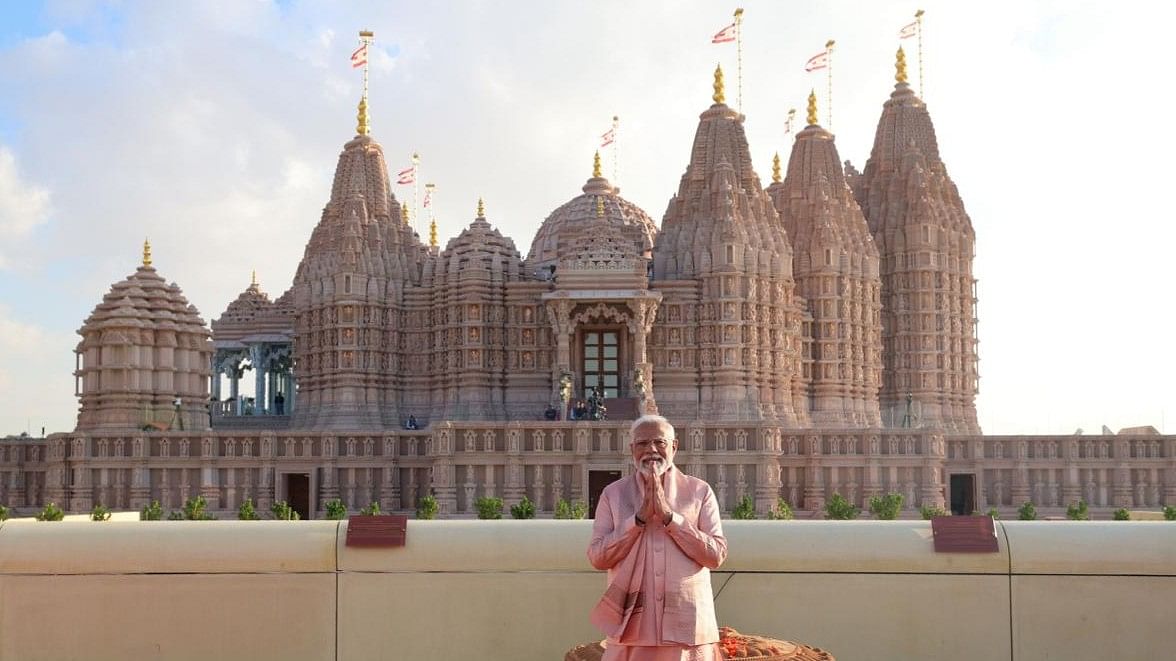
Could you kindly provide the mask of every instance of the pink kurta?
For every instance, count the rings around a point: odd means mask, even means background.
[[[674,659],[720,659],[709,570],[719,567],[726,557],[727,549],[714,493],[705,481],[685,475],[672,466],[661,478],[666,498],[674,514],[668,526],[657,520],[638,527],[635,516],[644,498],[644,486],[635,474],[606,486],[597,507],[588,558],[595,568],[608,570],[608,590],[593,612],[592,620],[608,637],[605,659]]]

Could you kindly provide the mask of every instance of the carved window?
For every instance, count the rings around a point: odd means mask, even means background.
[[[589,331],[584,333],[582,370],[583,378],[583,391],[586,397],[598,384],[603,390],[605,398],[615,398],[619,396],[620,377],[619,358],[619,333],[613,329],[604,331]]]

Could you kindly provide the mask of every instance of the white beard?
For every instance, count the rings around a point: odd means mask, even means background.
[[[655,462],[653,457],[646,460],[633,459],[634,468],[639,472],[651,473],[659,478],[668,471],[673,463],[663,457],[658,456]]]

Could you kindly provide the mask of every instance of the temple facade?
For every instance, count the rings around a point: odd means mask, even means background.
[[[777,157],[766,189],[753,168],[742,115],[725,104],[722,71],[716,70],[712,104],[702,110],[681,181],[658,225],[602,176],[598,154],[581,191],[546,217],[525,254],[498,230],[481,199],[470,224],[444,246],[418,238],[392,191],[382,147],[370,136],[364,100],[355,137],[342,146],[330,194],[289,288],[272,301],[255,279],[208,328],[176,287],[157,275],[148,252],[134,274],[112,288],[78,333],[78,428],[46,439],[0,442],[0,503],[25,509],[55,501],[73,512],[99,505],[138,508],[155,499],[173,510],[191,496],[203,495],[213,511],[229,513],[250,497],[262,508],[285,499],[305,516],[316,516],[336,497],[353,511],[375,500],[386,510],[412,510],[422,495],[435,494],[445,515],[471,515],[477,497],[529,498],[547,513],[562,499],[593,503],[606,484],[631,471],[626,423],[643,413],[663,413],[678,427],[680,468],[712,483],[724,512],[748,497],[762,514],[783,498],[801,511],[818,512],[835,492],[862,506],[880,493],[903,493],[908,511],[928,505],[962,513],[1034,502],[1047,511],[1084,499],[1095,508],[1176,505],[1176,439],[1138,430],[1124,437],[982,437],[976,417],[977,361],[973,228],[940,155],[927,107],[909,87],[900,50],[894,91],[884,105],[871,155],[862,173],[840,159],[833,135],[818,124],[815,96],[785,165]],[[589,397],[608,409],[604,421],[576,415]],[[245,393],[240,381],[250,371],[253,387]]]

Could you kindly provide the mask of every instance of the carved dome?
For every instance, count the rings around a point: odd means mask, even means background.
[[[78,331],[82,338],[75,350],[81,357],[76,375],[81,378],[78,430],[103,429],[139,429],[145,424],[170,423],[174,420],[173,399],[181,398],[184,418],[190,428],[207,428],[207,393],[212,347],[210,332],[194,306],[189,303],[176,283],[168,284],[150,264],[150,253],[147,247],[143,264],[124,280],[113,285]]]
[[[629,238],[633,245],[630,257],[649,256],[658,230],[652,218],[641,208],[618,195],[616,191],[604,177],[596,176],[589,179],[582,189],[584,193],[575,197],[552,212],[543,223],[536,234],[526,261],[528,272],[534,272],[556,265],[560,255],[561,245],[566,243],[586,225],[603,220]],[[598,215],[601,210],[599,200],[603,201],[603,215]]]
[[[520,268],[520,257],[513,240],[504,236],[486,220],[480,200],[479,213],[472,223],[456,237],[450,240],[440,256],[441,264],[438,268],[440,272],[449,274],[453,277],[468,270],[483,270],[494,274],[496,279],[506,275],[506,279],[518,280]]]

